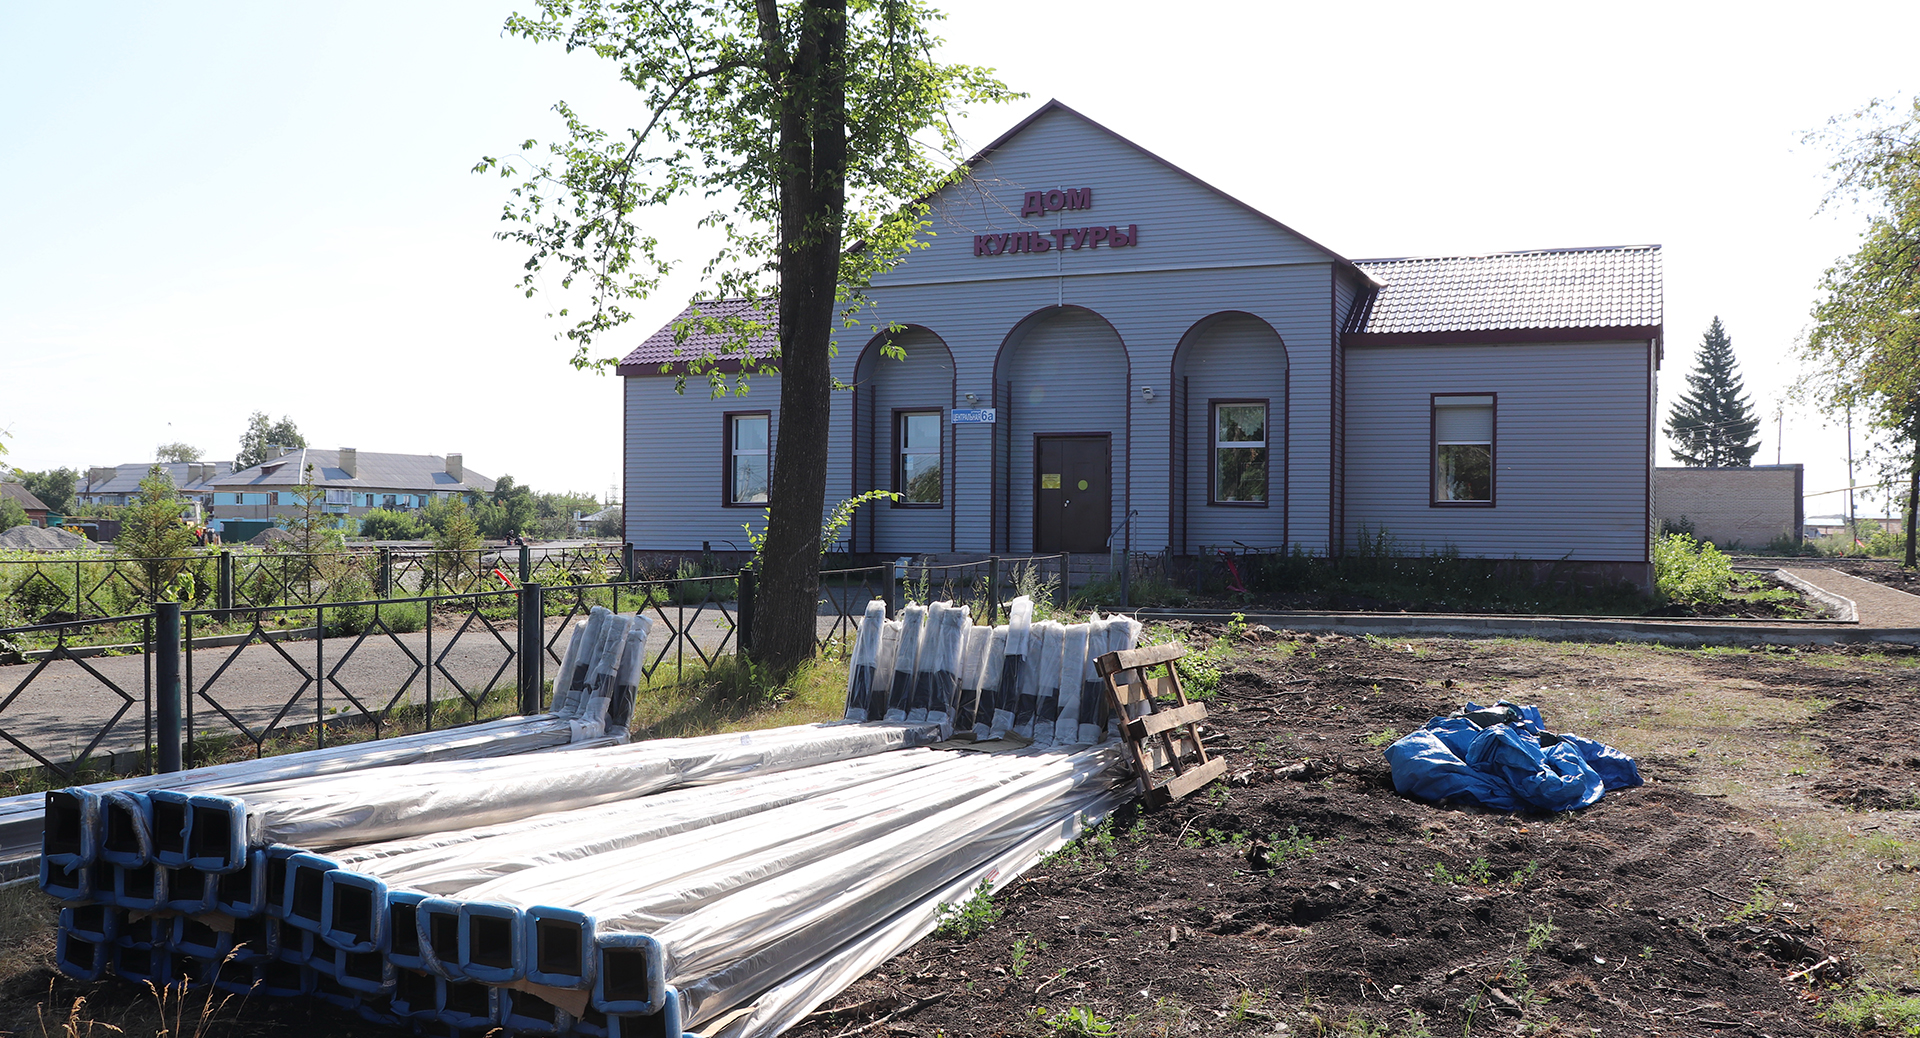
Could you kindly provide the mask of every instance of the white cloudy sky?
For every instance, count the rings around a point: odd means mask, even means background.
[[[557,132],[550,104],[565,97],[610,123],[635,109],[596,59],[501,37],[499,23],[517,5],[489,0],[305,4],[0,3],[0,424],[13,464],[31,469],[138,461],[173,439],[231,458],[249,412],[292,416],[315,445],[423,453],[463,452],[471,468],[548,488],[604,493],[618,482],[620,405],[616,378],[575,373],[541,306],[514,289],[521,253],[492,239],[504,184],[469,172],[477,157]],[[1805,462],[1810,493],[1846,485],[1844,436],[1789,404],[1781,444],[1770,416],[1797,371],[1792,354],[1823,267],[1852,247],[1864,218],[1848,210],[1818,216],[1825,156],[1800,135],[1872,98],[1920,91],[1905,44],[1920,37],[1920,3],[1751,4],[1145,3],[967,0],[948,4],[946,59],[990,65],[1031,100],[971,115],[965,129],[983,144],[1046,98],[1055,96],[1351,258],[1658,241],[1665,246],[1668,347],[1661,416],[1710,318],[1723,317],[1767,427],[1759,461]],[[671,315],[695,284],[687,273],[641,311],[636,340]],[[666,215],[659,229],[699,267],[690,213]],[[1809,514],[1839,511],[1841,496],[1810,499]]]

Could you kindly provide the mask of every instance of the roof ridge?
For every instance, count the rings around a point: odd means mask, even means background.
[[[1558,255],[1599,252],[1655,251],[1664,248],[1660,243],[1592,246],[1535,248],[1477,253],[1449,253],[1356,259],[1351,261],[1357,265],[1428,261],[1484,259],[1539,255]]]

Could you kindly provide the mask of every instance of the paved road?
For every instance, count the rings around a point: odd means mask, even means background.
[[[509,648],[517,635],[513,625],[497,625],[498,638],[478,622],[455,638],[457,625],[435,624],[429,656],[427,632],[369,638],[357,645],[351,637],[193,650],[183,681],[190,694],[193,730],[204,734],[237,734],[242,726],[257,732],[333,716],[386,709],[389,703],[425,703],[429,692],[436,703],[460,696],[459,685],[477,695],[492,682],[514,683]],[[21,744],[57,762],[75,759],[104,727],[106,734],[93,753],[134,750],[145,744],[145,713],[150,678],[148,657],[135,655],[0,666],[0,771],[35,764]],[[701,655],[734,652],[730,618],[709,605],[705,610],[665,608],[674,625],[684,625],[684,638],[657,621],[647,643],[649,658],[670,675],[681,662],[697,667]],[[821,637],[835,632],[835,616],[820,617]],[[547,622],[547,639],[555,637],[562,620]],[[549,657],[546,676],[554,678],[559,666]],[[564,639],[554,645],[554,653],[564,652]]]
[[[1785,572],[1825,591],[1853,600],[1856,607],[1858,624],[1863,627],[1892,628],[1920,628],[1920,597],[1870,581],[1848,575],[1832,569],[1814,566],[1782,567]]]

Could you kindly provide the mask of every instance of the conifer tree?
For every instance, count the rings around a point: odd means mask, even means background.
[[[1687,375],[1688,391],[1672,407],[1666,429],[1673,440],[1672,457],[1689,467],[1748,467],[1758,448],[1757,435],[1760,422],[1744,389],[1729,339],[1717,315],[1703,337],[1694,372]]]

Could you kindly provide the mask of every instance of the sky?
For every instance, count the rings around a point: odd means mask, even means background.
[[[637,118],[637,98],[600,59],[502,35],[504,16],[529,5],[497,2],[45,4],[0,0],[0,380],[0,436],[12,465],[31,470],[145,461],[162,442],[187,441],[214,459],[232,458],[251,412],[292,417],[313,446],[463,456],[470,470],[552,491],[617,494],[622,445],[618,378],[573,370],[561,323],[517,287],[525,252],[495,238],[507,182],[471,172],[477,159],[560,134],[551,106],[563,98],[606,126]],[[1664,421],[1710,319],[1722,318],[1764,427],[1756,463],[1805,463],[1808,515],[1841,512],[1848,480],[1844,427],[1787,398],[1821,271],[1856,246],[1866,215],[1845,204],[1822,213],[1827,153],[1802,135],[1876,97],[1911,98],[1920,76],[1896,42],[1920,38],[1920,3],[1736,4],[1148,3],[970,0],[946,5],[944,60],[990,66],[1027,100],[970,112],[960,126],[972,147],[984,144],[1049,98],[1056,98],[1351,259],[1652,242],[1664,246],[1666,339],[1659,417]],[[621,353],[671,318],[695,289],[708,246],[690,203],[647,225],[684,264],[601,354]],[[1883,514],[1884,500],[1861,496],[1859,514]]]

